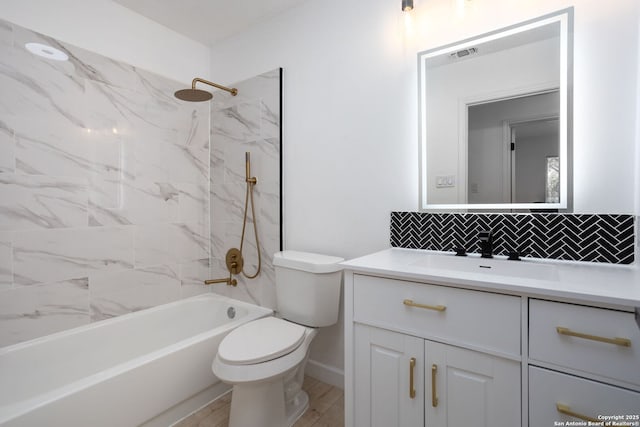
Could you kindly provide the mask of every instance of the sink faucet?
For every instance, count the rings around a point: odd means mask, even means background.
[[[481,252],[481,258],[493,258],[492,252],[493,250],[493,239],[491,231],[479,231],[479,241]]]

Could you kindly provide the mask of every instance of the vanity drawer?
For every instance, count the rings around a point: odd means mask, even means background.
[[[360,275],[354,275],[354,321],[393,330],[428,339],[454,344],[476,347],[514,355],[521,355],[521,301],[520,297],[434,285]]]
[[[570,304],[530,299],[529,309],[529,358],[633,384],[640,385],[640,331],[632,313]]]
[[[554,422],[580,421],[608,421],[597,417],[613,416],[618,415],[624,417],[615,421],[622,423],[617,425],[638,425],[640,412],[640,393],[589,380],[536,367],[529,366],[529,426],[555,426]]]

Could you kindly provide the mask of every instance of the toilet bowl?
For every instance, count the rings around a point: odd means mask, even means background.
[[[293,251],[285,251],[274,254],[274,265],[276,270],[277,316],[259,319],[245,324],[232,331],[222,340],[212,365],[213,372],[221,380],[233,386],[229,427],[248,427],[252,426],[273,427],[292,426],[308,407],[308,396],[302,389],[304,370],[312,340],[316,335],[319,327],[331,325],[337,323],[342,271],[340,264],[343,258]]]
[[[219,379],[233,386],[230,421],[229,427],[248,426],[283,426],[292,425],[304,412],[308,406],[308,398],[301,388],[303,376],[303,366],[307,359],[310,344],[317,333],[317,329],[302,326],[274,317],[267,317],[246,324],[234,330],[222,341],[212,366],[213,371]],[[277,345],[264,345],[267,338],[273,338]],[[256,338],[260,341],[257,345],[241,345],[255,343]]]

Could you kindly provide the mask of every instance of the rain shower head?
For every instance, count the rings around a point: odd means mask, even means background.
[[[230,88],[223,86],[217,84],[200,78],[194,78],[192,82],[192,88],[179,90],[174,93],[174,96],[179,99],[184,101],[195,102],[199,102],[211,100],[213,96],[210,92],[198,89],[196,89],[196,82],[204,83],[219,89],[224,90],[230,93],[234,96],[236,96],[238,92],[236,88]]]
[[[175,92],[175,97],[179,99],[184,101],[195,102],[199,102],[206,101],[212,99],[213,95],[209,92],[204,90],[196,89],[183,89]]]

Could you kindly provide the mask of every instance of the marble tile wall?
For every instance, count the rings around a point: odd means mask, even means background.
[[[211,116],[210,194],[211,208],[211,244],[210,277],[215,278],[229,277],[225,262],[226,251],[231,247],[240,248],[246,192],[245,173],[245,152],[251,152],[251,174],[258,179],[254,190],[255,206],[262,259],[261,273],[254,279],[248,279],[242,275],[237,275],[238,286],[234,288],[223,284],[212,285],[213,291],[238,299],[275,309],[275,275],[273,265],[273,254],[280,250],[280,93],[281,69],[277,69],[232,85],[238,89],[238,95],[234,97],[227,93],[214,93]],[[243,251],[245,263],[245,273],[253,276],[257,267],[257,256],[251,211],[249,211]]]
[[[202,282],[209,274],[209,104],[179,102],[172,94],[183,85],[153,74],[39,34],[0,20],[0,347],[207,291]],[[66,52],[70,60],[62,62],[35,56],[24,48],[26,42],[44,43]]]

